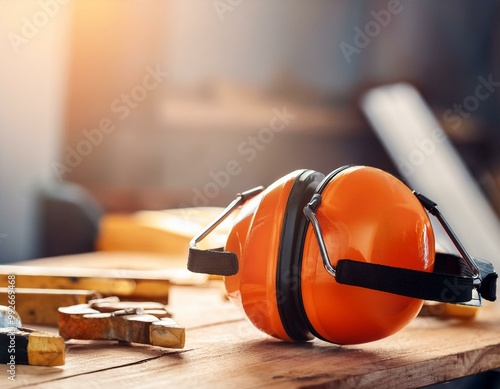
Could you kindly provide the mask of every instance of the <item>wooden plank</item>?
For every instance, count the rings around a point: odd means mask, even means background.
[[[104,296],[117,296],[127,300],[149,300],[167,304],[170,282],[168,278],[160,272],[150,271],[111,269],[107,270],[99,269],[62,267],[1,265],[0,270],[0,287],[8,287],[8,276],[15,275],[15,288],[67,289],[93,290]]]
[[[187,258],[190,240],[201,230],[219,216],[223,209],[218,207],[196,207],[192,208],[180,208],[164,210],[146,210],[125,214],[106,213],[100,220],[99,233],[96,246],[102,251],[138,252],[143,253],[160,253],[165,256]],[[223,246],[232,223],[228,220],[213,231],[204,243],[209,243],[211,248]]]
[[[238,328],[243,322],[222,324],[193,330],[187,345],[190,351],[174,356],[168,355],[132,366],[96,372],[91,378],[102,387],[119,388],[127,385],[131,387],[236,388],[307,388],[384,388],[391,387],[406,388],[422,386],[487,370],[498,366],[500,352],[498,333],[494,338],[489,330],[487,336],[479,336],[473,343],[470,336],[462,337],[466,331],[474,331],[475,326],[468,328],[452,325],[449,333],[445,338],[454,342],[447,344],[439,340],[444,324],[434,325],[429,318],[419,320],[401,335],[367,345],[343,347],[332,345],[321,341],[299,344],[289,344],[269,338],[252,329],[238,332]],[[89,376],[77,376],[51,383],[51,388],[62,388],[84,385]]]
[[[187,270],[187,255],[171,255],[155,253],[112,251],[107,252],[101,251],[94,252],[54,257],[43,258],[26,261],[15,264],[20,266],[74,268],[104,269],[116,272],[120,269],[129,271],[131,270],[143,272],[149,272],[154,271],[157,277],[168,279],[171,284],[182,285],[200,285],[206,283],[208,279],[208,275],[193,273]]]
[[[15,264],[22,266],[73,267],[77,267],[99,269],[116,269],[139,270],[163,270],[167,272],[171,269],[186,268],[187,259],[185,256],[135,252],[115,251],[111,252],[97,251],[87,253],[35,259],[21,262]]]
[[[6,388],[21,388],[28,384],[34,388],[52,388],[83,387],[90,381],[107,388],[136,387],[146,388],[171,387],[261,388],[344,387],[375,388],[421,386],[452,379],[500,367],[500,309],[494,304],[488,304],[479,312],[474,320],[464,321],[453,319],[446,320],[429,317],[418,317],[405,329],[390,337],[373,343],[353,346],[337,346],[318,340],[300,344],[291,344],[272,339],[252,327],[242,316],[240,311],[222,298],[220,286],[212,288],[172,287],[170,308],[177,322],[187,328],[185,349],[178,351],[97,343],[70,343],[65,367],[50,370],[21,366],[17,372],[19,380],[14,383],[8,382]],[[7,382],[6,373],[1,372],[0,382]]]
[[[98,297],[99,295],[93,291],[79,290],[45,289],[23,288],[15,288],[15,298],[16,310],[22,318],[23,324],[33,324],[57,326],[58,320],[58,308],[62,306],[67,306],[86,303],[90,300]],[[9,296],[8,289],[0,287],[0,305],[9,306]]]
[[[24,366],[16,366],[16,381],[8,380],[9,373],[4,369],[0,369],[0,388],[23,388],[29,385],[40,385],[48,388],[59,379],[82,375],[92,380],[91,376],[101,370],[112,369],[134,365],[148,360],[170,355],[174,360],[178,360],[178,354],[191,350],[187,347],[180,350],[167,349],[148,346],[120,344],[115,341],[90,341],[72,340],[67,342],[67,352],[65,365],[57,368],[51,368]],[[212,286],[202,287],[194,287],[176,286],[172,287],[171,295],[173,299],[168,307],[172,312],[176,321],[181,325],[189,324],[186,333],[186,342],[189,338],[190,332],[200,327],[216,325],[221,322],[238,320],[242,322],[242,313],[223,297],[221,284],[213,281]],[[52,327],[36,326],[36,328],[57,333],[57,329]]]
[[[69,378],[81,375],[86,376],[89,382],[95,382],[89,373],[97,372],[103,370],[116,368],[118,366],[128,366],[139,363],[162,356],[166,352],[162,349],[144,346],[134,346],[112,342],[89,342],[79,341],[66,343],[67,353],[66,362],[64,366],[56,367],[47,367],[16,365],[15,370],[15,382],[8,379],[9,373],[3,369],[0,370],[0,382],[2,388],[24,388],[30,385],[39,385],[49,388],[60,379]]]

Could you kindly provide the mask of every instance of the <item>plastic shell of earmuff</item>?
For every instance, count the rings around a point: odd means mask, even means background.
[[[295,171],[277,181],[242,207],[229,234],[225,249],[236,254],[239,262],[238,274],[225,278],[226,289],[231,300],[242,306],[247,316],[256,327],[270,335],[286,341],[306,340],[316,336],[324,340],[339,344],[352,344],[373,341],[387,336],[406,326],[419,312],[424,300],[340,284],[325,269],[317,240],[309,224],[302,213],[303,208],[315,193],[322,195],[322,202],[315,212],[323,230],[323,236],[333,267],[337,260],[343,258],[429,272],[433,271],[434,253],[434,237],[429,217],[418,200],[404,184],[391,175],[379,169],[355,166],[339,169],[328,176],[309,170]]]
[[[290,209],[290,196],[294,193],[312,193],[324,175],[308,170],[298,170],[283,177],[264,190],[263,192],[246,202],[239,212],[232,229],[228,237],[225,249],[236,254],[239,262],[239,270],[237,274],[225,278],[225,284],[228,296],[234,302],[242,307],[250,321],[259,329],[274,337],[287,341],[312,339],[308,329],[304,329],[299,338],[292,338],[286,329],[280,314],[280,305],[287,302],[284,292],[291,289],[298,291],[298,285],[284,287],[279,285],[291,280],[292,274],[278,274],[280,255],[284,245],[282,233],[285,224],[291,220]],[[297,326],[300,321],[298,317],[294,317],[292,326]]]
[[[337,260],[345,258],[352,260],[428,272],[432,272],[434,263],[434,236],[430,220],[425,210],[409,188],[393,176],[379,169],[358,166],[343,169],[328,176],[318,190],[322,198],[321,204],[316,211],[316,216],[322,228],[323,237],[332,266],[336,266]],[[400,295],[340,284],[325,269],[314,230],[309,226],[305,240],[302,263],[301,284],[303,306],[314,334],[322,339],[339,344],[352,344],[373,341],[393,334],[408,324],[420,310],[424,301]]]

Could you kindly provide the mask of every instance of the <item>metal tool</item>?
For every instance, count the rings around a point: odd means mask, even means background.
[[[88,303],[59,308],[59,334],[66,339],[97,340],[114,340],[172,348],[183,348],[185,341],[185,329],[177,324],[165,308],[160,304],[152,302],[120,302],[117,298],[95,300]]]

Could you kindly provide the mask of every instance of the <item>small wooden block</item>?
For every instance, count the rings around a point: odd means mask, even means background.
[[[152,323],[150,327],[150,336],[151,344],[157,346],[171,348],[184,348],[185,342],[185,329],[177,324],[173,319],[169,318],[164,318],[159,321]]]
[[[65,364],[65,346],[64,339],[58,335],[45,332],[35,331],[29,335],[28,346],[28,361],[30,365],[45,366],[60,366]]]
[[[25,364],[41,366],[60,366],[65,364],[65,347],[64,338],[52,333],[25,328],[8,327],[6,328],[0,328],[0,363],[4,363]]]
[[[419,316],[431,316],[445,318],[453,318],[465,320],[471,320],[475,318],[477,314],[481,307],[447,303],[437,302],[425,302],[420,312],[419,311]]]

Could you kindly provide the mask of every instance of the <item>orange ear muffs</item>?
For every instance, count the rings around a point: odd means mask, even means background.
[[[283,177],[264,190],[260,189],[239,195],[218,219],[192,241],[188,265],[192,271],[224,275],[226,288],[229,298],[242,307],[246,315],[255,326],[269,335],[287,341],[304,341],[317,337],[336,344],[352,344],[372,341],[391,335],[405,326],[417,315],[425,299],[452,302],[467,302],[471,300],[473,290],[491,300],[495,299],[496,275],[490,263],[471,259],[433,203],[422,195],[416,194],[394,176],[376,168],[361,166],[345,166],[326,175],[310,170],[298,170]],[[239,212],[228,236],[225,250],[200,250],[195,247],[218,223],[239,207]],[[440,220],[464,258],[450,256],[436,256],[433,229],[426,209]]]

